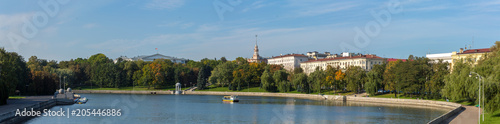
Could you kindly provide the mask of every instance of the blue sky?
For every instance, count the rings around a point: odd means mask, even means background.
[[[26,58],[35,55],[39,58],[58,61],[79,58],[86,58],[97,53],[103,53],[113,59],[122,55],[130,57],[155,54],[157,47],[160,54],[196,60],[204,58],[219,58],[224,56],[230,60],[240,56],[247,58],[252,57],[256,34],[258,36],[260,55],[266,57],[276,56],[289,53],[304,53],[311,51],[339,53],[346,51],[360,53],[370,53],[389,58],[407,58],[410,54],[423,57],[427,53],[442,53],[455,51],[470,44],[474,36],[474,48],[488,48],[496,41],[500,41],[500,1],[441,0],[437,1],[423,0],[382,0],[378,1],[368,0],[341,1],[323,0],[270,0],[266,1],[256,0],[189,0],[66,0],[2,0],[0,7],[0,47],[17,52]],[[49,11],[45,11],[45,2],[57,4],[49,4]],[[368,41],[359,37],[363,34]],[[227,10],[220,13],[216,10]],[[26,28],[31,24],[33,28]],[[386,12],[380,16],[375,15]],[[358,28],[362,33],[356,32]],[[383,21],[377,21],[378,17]]]

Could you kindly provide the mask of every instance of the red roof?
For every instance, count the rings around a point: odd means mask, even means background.
[[[302,63],[314,62],[321,61],[323,61],[337,60],[344,59],[349,59],[364,58],[370,58],[381,59],[383,58],[375,55],[361,55],[363,56],[359,56],[343,57],[327,58],[324,59],[310,60]]]
[[[477,53],[481,53],[490,52],[490,48],[484,48],[482,49],[472,49],[466,50],[461,53],[457,53],[460,54],[466,54]]]
[[[275,58],[279,58],[292,56],[301,57],[308,57],[302,54],[287,54],[289,55],[284,55],[272,57]]]

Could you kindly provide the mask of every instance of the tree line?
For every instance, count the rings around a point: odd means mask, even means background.
[[[39,59],[35,56],[30,57],[28,62],[24,61],[23,57],[14,52],[10,52],[0,49],[0,82],[1,96],[0,104],[5,102],[8,96],[15,94],[17,90],[22,93],[34,95],[51,94],[58,89],[62,79],[68,82],[63,84],[67,87],[75,87],[88,86],[104,88],[111,87],[115,88],[135,86],[146,87],[150,89],[167,88],[172,87],[178,82],[185,86],[197,86],[200,90],[216,87],[225,87],[229,90],[239,91],[247,88],[256,87],[271,92],[299,92],[303,93],[346,92],[353,92],[358,93],[365,92],[372,96],[377,94],[381,91],[394,93],[396,98],[398,94],[414,98],[435,99],[446,98],[452,100],[463,100],[477,102],[479,79],[469,76],[472,72],[476,72],[483,77],[486,103],[486,109],[493,110],[500,108],[500,50],[498,49],[500,42],[497,41],[491,49],[491,53],[487,54],[475,65],[473,59],[462,59],[455,63],[452,71],[450,73],[450,64],[442,61],[435,62],[424,57],[417,57],[410,55],[406,61],[397,60],[376,65],[368,72],[358,66],[352,66],[343,71],[337,67],[328,66],[324,69],[318,68],[310,74],[305,74],[301,68],[296,68],[291,71],[284,70],[281,65],[269,65],[265,63],[249,63],[242,56],[230,62],[223,57],[219,59],[203,59],[199,61],[188,60],[185,64],[174,63],[170,60],[158,59],[150,62],[140,61],[127,61],[119,60],[115,63],[103,54],[96,54],[87,59],[81,58],[58,62]]]
[[[57,62],[53,60],[49,61],[44,59],[40,59],[36,56],[31,56],[26,63],[23,57],[14,52],[9,52],[0,47],[0,105],[5,104],[8,96],[17,95],[51,95],[58,89],[64,87],[88,87],[111,88],[129,87],[132,86],[146,87],[149,89],[168,88],[173,87],[175,83],[181,83],[182,86],[187,87],[197,85],[198,80],[207,80],[211,73],[212,69],[220,63],[227,61],[224,57],[218,60],[203,59],[199,61],[188,60],[185,64],[175,63],[169,60],[163,59],[158,59],[151,62],[141,61],[124,61],[120,59],[115,63],[109,58],[103,54],[99,53],[88,58],[80,58]]]

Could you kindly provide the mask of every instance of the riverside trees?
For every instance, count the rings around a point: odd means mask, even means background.
[[[480,61],[479,65],[475,68],[476,72],[480,74],[485,77],[484,84],[484,98],[486,99],[485,104],[486,109],[489,111],[499,110],[500,108],[500,48],[500,41],[497,41],[493,47],[491,49],[492,53],[488,55],[487,54],[487,59]]]
[[[14,52],[7,52],[4,48],[0,48],[0,105],[6,104],[8,99],[9,95],[16,93],[15,92],[16,87],[20,85],[25,85],[29,83],[27,66],[22,56],[21,56]]]

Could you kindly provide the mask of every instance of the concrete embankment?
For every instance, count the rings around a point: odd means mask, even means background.
[[[34,112],[35,111],[43,111],[44,109],[48,109],[53,107],[57,105],[67,105],[68,103],[68,101],[66,100],[51,99],[49,100],[37,103],[27,107],[22,108],[18,108],[20,112],[21,110],[22,112],[25,108],[26,110],[27,111],[31,111],[32,108]],[[11,111],[0,115],[0,124],[5,124],[20,123],[29,119],[33,117],[31,116],[16,116],[17,109],[12,111]],[[72,103],[70,99],[69,101],[70,103]]]
[[[372,103],[382,104],[389,105],[399,105],[419,107],[431,107],[450,110],[450,111],[433,120],[428,123],[430,124],[435,124],[440,123],[445,120],[456,114],[462,110],[461,105],[456,103],[450,102],[439,101],[425,100],[407,99],[387,98],[360,97],[345,96],[335,95],[325,95],[305,94],[283,93],[276,93],[254,92],[227,92],[205,91],[185,91],[181,94],[196,95],[228,95],[251,96],[255,96],[278,97],[289,97],[306,99],[321,100],[340,101],[349,102]],[[75,90],[72,92],[79,93],[104,93],[127,94],[173,94],[173,91],[128,91],[106,90]]]
[[[451,111],[448,112],[428,122],[428,124],[439,124],[459,113],[463,108],[461,104],[450,102],[439,101],[425,100],[407,99],[387,98],[380,98],[360,97],[354,97],[348,96],[345,101],[367,102],[374,103],[392,104],[396,104],[414,106],[425,106],[439,108],[443,108]]]

